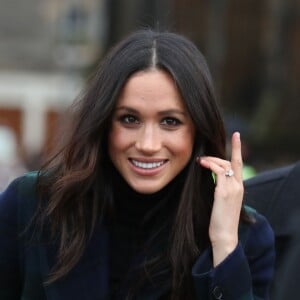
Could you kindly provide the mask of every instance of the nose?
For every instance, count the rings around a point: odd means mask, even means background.
[[[144,126],[140,131],[138,137],[136,141],[136,149],[139,151],[149,155],[158,152],[161,148],[161,137],[159,131],[159,129],[152,125],[148,125],[150,126]]]

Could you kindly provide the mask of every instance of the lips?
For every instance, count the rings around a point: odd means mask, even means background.
[[[132,159],[130,159],[130,161],[134,166],[142,169],[149,170],[161,167],[166,161],[167,160],[153,161],[146,161],[148,162]]]

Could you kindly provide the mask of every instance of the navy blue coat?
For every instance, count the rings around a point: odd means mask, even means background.
[[[68,299],[77,300],[107,300],[109,292],[109,231],[103,226],[99,226],[95,231],[82,257],[74,269],[64,278],[46,286],[43,283],[55,261],[57,250],[56,245],[46,243],[44,237],[28,240],[27,233],[20,235],[32,217],[36,204],[36,196],[35,192],[36,174],[30,173],[16,180],[0,195],[0,300],[64,300]],[[273,232],[265,218],[252,209],[246,208],[257,221],[253,224],[241,224],[239,230],[239,243],[235,250],[220,264],[214,268],[212,264],[211,249],[204,251],[196,261],[191,272],[196,292],[196,299],[200,300],[215,299],[243,300],[262,299],[268,299],[268,292],[273,274],[274,255],[274,239]],[[137,296],[136,300],[158,300],[165,291],[159,288],[148,287],[147,291]]]

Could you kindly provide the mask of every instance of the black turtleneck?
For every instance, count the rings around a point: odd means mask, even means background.
[[[175,207],[177,206],[179,193],[182,187],[183,175],[178,176],[169,184],[161,190],[152,194],[140,194],[133,190],[116,171],[112,179],[114,198],[114,213],[110,223],[111,232],[110,257],[110,280],[111,300],[115,299],[119,299],[118,294],[121,286],[128,277],[132,267],[137,264],[136,259],[142,254],[145,249],[146,244],[148,240],[162,224],[166,224],[171,217]],[[163,237],[167,239],[168,235]]]

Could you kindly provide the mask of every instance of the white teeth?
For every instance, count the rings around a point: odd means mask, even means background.
[[[147,169],[157,168],[158,167],[164,164],[164,161],[158,162],[154,162],[150,163],[140,162],[135,160],[131,160],[134,165],[140,168]]]

